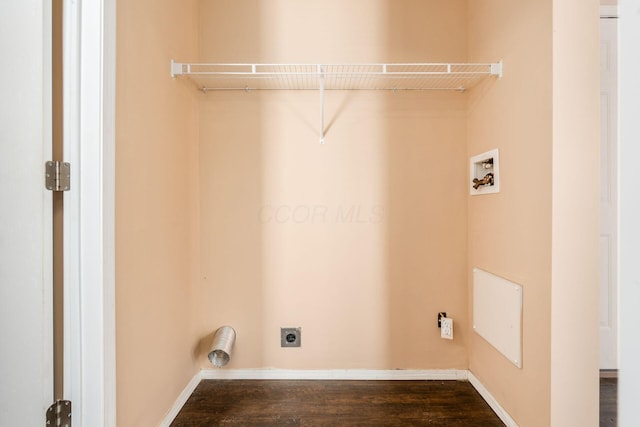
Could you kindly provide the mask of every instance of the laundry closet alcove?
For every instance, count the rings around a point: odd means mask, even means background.
[[[553,33],[552,8],[559,0],[512,2],[496,0],[309,0],[138,0],[117,2],[116,251],[118,425],[158,425],[200,373],[213,369],[207,357],[216,328],[229,324],[237,333],[232,358],[219,372],[282,370],[289,372],[472,372],[521,426],[550,416],[551,270],[552,234],[566,229],[552,228],[552,189],[559,174],[553,174],[554,125],[565,123],[553,105],[555,91],[581,86],[590,75],[576,71],[574,85],[565,85],[552,81],[558,67],[577,68],[570,59],[581,52],[553,57]],[[517,367],[472,330],[472,271],[475,266],[523,286],[522,368]],[[494,149],[500,149],[500,192],[470,196],[469,158]],[[302,347],[281,348],[280,328],[301,328]],[[442,340],[436,323],[439,311],[454,319],[454,340]]]

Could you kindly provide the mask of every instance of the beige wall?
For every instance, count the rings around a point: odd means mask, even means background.
[[[201,97],[200,144],[201,213],[202,223],[201,337],[205,337],[218,326],[229,323],[238,330],[237,347],[229,368],[274,367],[300,369],[373,368],[466,368],[467,316],[466,285],[466,95],[455,93],[412,93],[328,92],[326,97],[327,145],[319,145],[319,98],[317,92],[240,93],[211,93]],[[204,1],[200,2],[201,61],[347,62],[432,60],[463,61],[466,55],[466,1],[411,1]],[[302,326],[302,349],[280,349],[279,327]],[[436,325],[437,311],[447,311],[456,321],[456,338],[452,343],[441,339]],[[208,339],[202,339],[201,367],[210,368],[206,355]]]
[[[496,147],[500,149],[501,173],[501,190],[499,194],[469,198],[469,268],[477,266],[523,284],[523,369],[518,369],[479,336],[472,335],[469,348],[470,368],[521,426],[556,425],[595,425],[597,421],[597,377],[598,183],[598,43],[597,2],[591,2],[588,8],[568,2],[531,0],[517,3],[498,0],[490,2],[469,2],[469,43],[470,61],[501,55],[505,62],[505,77],[498,83],[471,96],[469,122],[469,155]],[[581,184],[581,170],[594,170]]]
[[[553,145],[552,234],[551,355],[551,426],[579,425],[584,426],[598,426],[599,389],[599,261],[600,165],[600,102],[599,6],[597,0],[554,1],[553,16]]]
[[[469,52],[471,61],[479,61],[485,58],[504,58],[504,78],[472,94],[470,104],[468,138],[470,156],[495,148],[500,149],[500,194],[469,197],[468,235],[469,253],[469,279],[472,267],[478,267],[521,284],[523,288],[523,368],[517,368],[478,335],[472,333],[469,347],[470,369],[521,426],[548,425],[550,406],[550,351],[551,273],[552,103],[551,1],[530,0],[522,2],[494,0],[481,2],[469,2]],[[471,283],[468,296],[472,298]]]
[[[197,264],[197,180],[197,103],[191,87],[169,77],[169,58],[192,58],[197,55],[196,2],[181,0],[118,1],[117,29],[116,204],[117,404],[117,423],[119,427],[157,425],[196,370],[193,353],[197,340],[193,333],[194,313],[192,275]]]

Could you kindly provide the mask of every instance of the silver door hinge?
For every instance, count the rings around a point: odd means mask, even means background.
[[[70,164],[65,162],[57,161],[47,161],[45,171],[45,183],[46,189],[53,191],[68,191],[70,188]]]
[[[65,400],[58,400],[48,408],[46,415],[46,425],[49,426],[67,427],[71,427],[71,401]]]

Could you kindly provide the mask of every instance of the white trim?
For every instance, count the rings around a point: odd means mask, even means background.
[[[637,166],[637,160],[640,156],[640,146],[637,142],[640,138],[640,105],[638,101],[640,97],[640,59],[638,55],[637,42],[640,38],[640,0],[620,0],[619,45],[619,184],[619,261],[619,362],[620,377],[618,385],[618,425],[623,427],[636,426],[640,417],[640,406],[637,401],[640,394],[640,340],[638,336],[637,326],[640,322],[640,311],[637,306],[640,299],[640,265],[637,260],[640,249],[640,224],[638,220],[640,213],[640,198],[638,194],[637,184],[640,179],[640,171]]]
[[[80,250],[78,242],[79,229],[79,197],[78,190],[80,182],[78,181],[79,155],[79,125],[80,107],[79,94],[80,88],[79,43],[80,19],[79,15],[80,5],[69,0],[63,2],[63,128],[63,159],[71,163],[71,190],[64,195],[64,230],[63,234],[64,246],[64,296],[63,307],[64,329],[64,358],[63,367],[64,398],[74,402],[74,419],[80,419],[82,404],[80,326],[79,254]]]
[[[295,370],[273,369],[240,369],[236,370],[202,370],[194,375],[176,400],[159,427],[166,427],[170,426],[201,380],[285,380],[448,380],[469,381],[500,419],[504,422],[507,427],[517,427],[519,426],[477,378],[469,370]]]
[[[475,376],[470,370],[468,373],[468,380],[471,384],[487,403],[501,420],[504,422],[507,427],[518,427],[518,425],[515,421],[499,403],[494,397]]]
[[[167,414],[164,419],[159,425],[159,427],[169,427],[174,420],[193,392],[202,379],[201,372],[198,372],[189,382],[182,392],[180,394]]]
[[[65,0],[63,7],[64,95],[64,160],[71,162],[71,190],[65,193],[64,238],[64,380],[65,398],[73,401],[74,426],[115,426],[115,309],[114,276],[114,209],[115,35],[115,0],[86,1],[78,0]]]
[[[102,210],[103,240],[103,266],[104,348],[104,381],[103,398],[105,415],[104,426],[116,426],[116,303],[115,280],[115,153],[116,141],[115,137],[116,107],[116,0],[103,0],[103,61],[102,65],[103,79],[102,83],[103,95],[102,125],[103,147],[103,163],[102,168],[103,190]]]
[[[353,370],[299,370],[269,369],[221,370],[204,370],[200,372],[201,379],[234,379],[277,380],[466,380],[468,371],[464,370]]]
[[[618,6],[616,5],[601,5],[600,8],[600,17],[603,18],[610,18],[615,17],[616,19],[619,15],[618,14]]]

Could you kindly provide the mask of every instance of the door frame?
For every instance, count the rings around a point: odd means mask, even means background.
[[[600,8],[600,18],[618,18],[618,6],[616,5],[601,5]]]
[[[640,266],[636,260],[640,249],[640,225],[637,220],[640,213],[640,199],[638,195],[636,183],[640,180],[640,171],[637,166],[637,160],[640,156],[640,146],[637,142],[640,137],[640,124],[638,120],[640,113],[640,83],[637,77],[640,72],[640,61],[637,55],[637,42],[640,38],[640,16],[637,12],[640,7],[640,0],[619,1],[619,89],[619,147],[620,175],[619,242],[619,281],[620,296],[619,351],[618,416],[618,425],[623,427],[635,425],[640,417],[640,407],[637,403],[640,392],[640,343],[637,332],[637,326],[640,321],[640,311],[637,306],[640,299]]]
[[[72,401],[74,425],[85,426],[116,426],[115,285],[115,94],[116,0],[63,0],[63,99],[64,159],[71,163],[71,191],[65,193],[64,208],[64,398]]]
[[[612,328],[615,332],[616,336],[615,363],[615,367],[610,363],[602,363],[612,359],[612,357],[605,357],[602,346],[602,340],[599,341],[600,351],[600,371],[614,369],[612,370],[617,371],[619,367],[619,296],[620,292],[619,275],[619,263],[617,260],[619,256],[619,230],[616,230],[615,237],[615,247],[614,251],[616,260],[610,268],[615,269],[614,279],[615,295],[613,299],[615,302],[615,316],[611,322]],[[616,194],[615,199],[616,221],[617,223],[620,209],[618,191],[619,186],[618,171],[620,162],[618,157],[620,141],[619,140],[618,130],[616,128],[616,137],[614,142],[615,148],[616,178]],[[619,18],[617,5],[600,5],[600,19],[613,19],[617,20]],[[617,113],[616,117],[619,117],[619,109],[616,109]],[[618,55],[618,47],[616,47],[616,55]],[[599,40],[602,44],[602,39]]]

